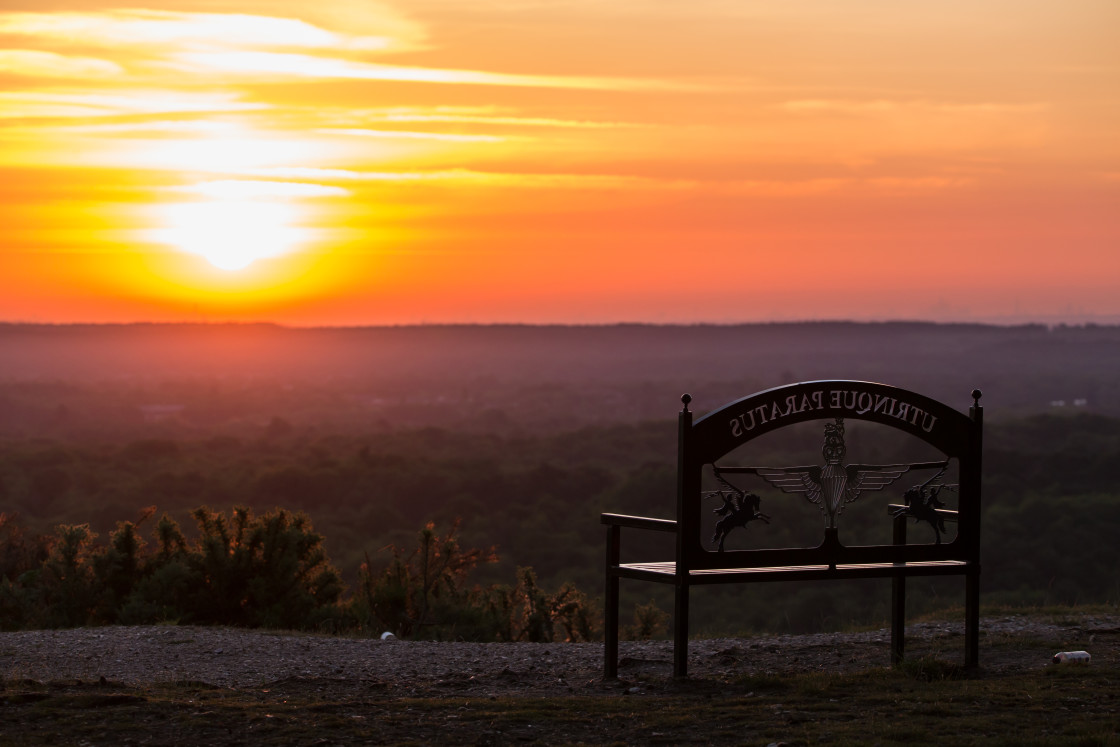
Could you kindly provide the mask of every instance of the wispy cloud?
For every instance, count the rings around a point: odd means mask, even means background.
[[[164,63],[181,72],[204,74],[222,73],[248,76],[252,79],[263,77],[282,77],[395,81],[421,83],[456,84],[597,90],[652,90],[673,86],[658,80],[579,76],[559,76],[499,73],[471,70],[382,65],[334,57],[287,53],[247,51],[223,52],[187,52],[174,55]]]
[[[456,142],[501,142],[507,139],[499,136],[475,134],[443,133],[391,130],[325,128],[316,131],[322,134],[342,135],[364,137],[396,139],[411,139]]]
[[[236,123],[205,118],[172,120],[160,119],[144,119],[140,121],[102,123],[62,124],[54,124],[49,127],[38,125],[37,130],[61,133],[90,134],[158,134],[215,136],[240,135],[244,133],[244,127]]]
[[[922,100],[902,100],[880,99],[859,100],[837,99],[800,99],[778,103],[777,107],[785,111],[796,113],[823,113],[827,114],[842,113],[855,114],[912,111],[928,111],[975,114],[992,113],[1025,113],[1041,111],[1047,108],[1046,103],[1036,102],[1017,103],[1013,102],[942,102]]]
[[[892,101],[884,100],[852,101],[821,99],[802,99],[782,102],[776,106],[781,109],[791,112],[875,112],[892,111],[898,108],[898,104]]]
[[[157,89],[128,90],[67,92],[39,91],[13,92],[0,92],[0,117],[20,117],[49,116],[65,118],[71,117],[112,116],[157,113],[243,112],[270,108],[265,103],[243,101],[239,95],[231,93],[202,93]]]
[[[382,182],[468,183],[480,186],[556,189],[647,191],[682,190],[699,189],[730,194],[778,197],[800,197],[841,191],[916,192],[965,188],[975,182],[973,178],[956,175],[834,177],[799,179],[743,180],[667,178],[620,174],[516,172],[487,171],[468,169],[444,169],[397,171],[379,171],[301,167],[239,169],[238,174],[260,180],[301,180],[319,183]],[[251,184],[276,184],[278,181],[252,181]],[[215,184],[242,183],[235,180],[211,182]]]
[[[515,186],[521,188],[626,190],[685,189],[697,186],[697,181],[653,178],[629,175],[557,173],[522,173],[456,169],[401,171],[366,171],[342,169],[299,168],[270,168],[242,171],[243,174],[264,179],[302,179],[322,181],[357,182],[464,182],[484,186]]]
[[[38,77],[65,78],[104,78],[118,76],[124,72],[124,68],[118,64],[109,60],[79,56],[69,56],[46,51],[16,49],[0,50],[0,73]]]
[[[30,37],[59,42],[131,47],[164,46],[191,47],[200,49],[229,48],[264,48],[271,49],[287,47],[357,51],[384,51],[412,47],[425,35],[419,26],[399,16],[386,16],[387,34],[381,35],[354,35],[329,31],[297,19],[241,14],[195,13],[140,9],[136,10],[112,10],[96,13],[63,12],[49,13],[0,13],[0,33]]]
[[[974,179],[966,177],[921,176],[917,177],[874,177],[865,179],[860,182],[878,189],[892,191],[921,191],[955,189],[969,186],[974,183]]]
[[[335,186],[297,182],[286,182],[251,180],[216,180],[187,185],[168,187],[167,191],[190,194],[211,198],[232,199],[289,198],[345,197],[350,194],[349,190]]]
[[[593,129],[611,129],[646,126],[634,123],[602,121],[573,120],[553,118],[533,117],[503,116],[495,114],[466,114],[442,113],[428,114],[404,112],[388,112],[381,117],[382,121],[405,123],[451,123],[501,125],[522,127]]]
[[[65,70],[75,73],[84,65],[87,76],[118,73],[126,69],[137,75],[171,69],[179,73],[211,76],[218,73],[245,81],[281,78],[381,80],[423,83],[598,90],[651,90],[675,86],[663,81],[609,77],[524,74],[430,67],[379,65],[363,59],[364,55],[420,48],[427,34],[419,24],[387,10],[383,35],[354,34],[323,28],[298,19],[242,14],[195,13],[149,10],[113,10],[100,13],[0,13],[0,33],[23,38],[25,42],[53,47],[81,46],[105,49],[112,60],[68,58],[52,50],[18,50],[6,63],[26,72],[55,77]]]
[[[855,192],[871,190],[879,192],[906,192],[937,191],[965,187],[972,183],[972,179],[964,177],[925,176],[909,177],[883,176],[884,177],[820,178],[793,180],[736,180],[726,183],[724,189],[733,193],[775,197],[790,197],[809,196],[837,192]]]

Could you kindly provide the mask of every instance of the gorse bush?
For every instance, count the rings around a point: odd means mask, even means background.
[[[202,579],[195,586],[194,604],[200,612],[197,621],[206,623],[283,628],[306,627],[324,617],[319,612],[327,612],[339,599],[343,590],[340,574],[329,563],[322,547],[322,537],[311,530],[310,520],[304,515],[278,510],[253,519],[248,509],[236,508],[229,517],[200,508],[193,515],[202,533],[194,562],[187,565],[200,573]]]
[[[399,637],[504,641],[586,641],[595,638],[598,616],[583,593],[568,583],[551,595],[539,586],[532,568],[519,568],[515,585],[470,586],[467,575],[480,564],[498,561],[494,549],[462,549],[458,543],[458,521],[442,537],[430,523],[418,534],[416,547],[410,551],[390,544],[388,565],[378,571],[367,556],[356,593],[346,599],[340,574],[330,563],[307,515],[279,509],[255,517],[248,508],[234,508],[228,515],[202,507],[192,512],[199,536],[190,542],[175,521],[165,514],[154,525],[150,546],[141,535],[140,527],[155,515],[155,507],[145,509],[136,522],[120,522],[104,544],[86,525],[60,525],[53,537],[28,537],[14,517],[0,516],[0,627],[6,630],[112,624],[184,623],[295,629],[390,631]]]
[[[378,574],[368,556],[360,571],[359,594],[355,601],[355,608],[364,627],[383,627],[401,638],[454,626],[455,610],[471,604],[471,591],[464,586],[467,573],[481,563],[497,562],[494,550],[461,550],[455,536],[458,529],[457,522],[444,537],[436,535],[434,524],[430,523],[419,533],[417,546],[411,553],[395,545],[385,548],[393,555],[390,564]]]
[[[636,604],[633,620],[631,624],[623,627],[622,637],[632,640],[648,640],[661,637],[665,634],[670,615],[659,608],[655,600],[650,600],[647,604]]]
[[[480,620],[488,634],[486,640],[542,642],[567,641],[575,642],[595,640],[601,633],[598,624],[600,613],[591,604],[584,593],[568,582],[563,584],[557,592],[550,594],[539,586],[533,568],[518,568],[515,586],[497,585],[477,590],[464,611]]]
[[[155,512],[147,509],[138,523],[121,522],[104,545],[98,545],[88,525],[60,525],[54,537],[39,539],[46,556],[40,567],[25,571],[15,579],[5,576],[0,591],[0,623],[6,630],[24,627],[66,627],[101,624],[175,622],[303,629],[340,614],[338,605],[343,589],[340,574],[328,561],[322,547],[322,537],[313,532],[308,517],[281,509],[255,517],[245,508],[236,508],[227,516],[202,507],[194,512],[200,535],[194,543],[188,542],[176,522],[165,514],[155,528],[156,550],[149,551],[137,528]]]
[[[46,559],[48,552],[48,537],[30,537],[18,521],[18,516],[0,512],[0,578],[11,581],[18,579],[24,573],[39,567]]]
[[[368,557],[361,570],[358,594],[354,597],[352,609],[360,625],[368,630],[385,629],[401,637],[474,640],[551,642],[556,640],[587,641],[594,637],[593,614],[585,595],[569,583],[552,595],[540,588],[532,568],[518,568],[516,585],[468,586],[468,573],[480,564],[498,561],[494,548],[462,550],[456,536],[460,524],[456,521],[446,535],[439,536],[430,522],[418,535],[416,548],[409,552],[395,545],[385,548],[393,555],[390,564],[380,572],[375,572]]]

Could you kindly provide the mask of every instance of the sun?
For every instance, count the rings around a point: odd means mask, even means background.
[[[243,270],[257,260],[282,255],[295,250],[301,242],[303,232],[296,224],[299,215],[290,203],[250,200],[211,200],[199,202],[179,203],[162,206],[160,220],[163,227],[155,231],[156,239],[181,251],[203,257],[214,267],[231,272]]]

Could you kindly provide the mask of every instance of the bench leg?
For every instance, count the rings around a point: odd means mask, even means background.
[[[675,678],[687,678],[689,611],[689,586],[686,579],[683,583],[679,578],[675,589],[674,614],[674,665],[673,670]]]
[[[905,637],[905,616],[906,580],[904,575],[892,578],[891,623],[890,660],[892,667],[899,664],[904,660]]]
[[[966,615],[965,646],[965,660],[966,667],[978,667],[979,639],[979,569],[971,568],[966,575],[966,590],[965,611]]]
[[[613,571],[620,561],[620,526],[609,526],[607,532],[606,583],[604,606],[604,679],[616,679],[618,667],[619,600],[619,578]]]
[[[898,575],[892,578],[890,660],[892,667],[900,664],[904,658],[906,579],[904,575]],[[906,542],[906,517],[899,516],[894,518],[893,527],[893,544],[897,546],[904,546]]]

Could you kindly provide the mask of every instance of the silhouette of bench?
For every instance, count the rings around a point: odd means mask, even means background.
[[[674,677],[687,677],[690,588],[696,585],[871,578],[891,578],[891,663],[904,659],[905,587],[907,576],[965,576],[965,665],[978,664],[982,426],[981,391],[974,390],[968,415],[915,392],[870,382],[830,380],[798,383],[764,391],[726,405],[694,421],[687,393],[679,417],[676,520],[605,513],[600,519],[607,527],[604,675],[615,679],[618,665],[619,580],[623,578],[674,585],[675,595],[673,617]],[[744,446],[760,436],[807,421],[823,421],[824,448],[822,462],[800,466],[754,466],[718,461],[751,459]],[[934,459],[894,464],[850,463],[846,452],[845,423],[850,420],[875,422],[918,438],[914,444]],[[728,536],[758,544],[769,524],[778,522],[784,500],[806,500],[818,505],[825,523],[823,539],[818,546],[787,548],[727,548]],[[845,546],[840,537],[841,514],[846,505],[862,497],[861,504],[886,496],[884,521],[893,522],[890,544]],[[676,549],[672,560],[621,562],[621,529],[674,533]],[[926,523],[932,542],[907,542],[907,520]],[[891,486],[912,471],[919,481],[909,487]],[[955,536],[946,540],[947,522],[956,524]],[[762,511],[777,506],[774,517]],[[954,496],[957,508],[947,507]],[[869,521],[866,508],[860,518]]]

